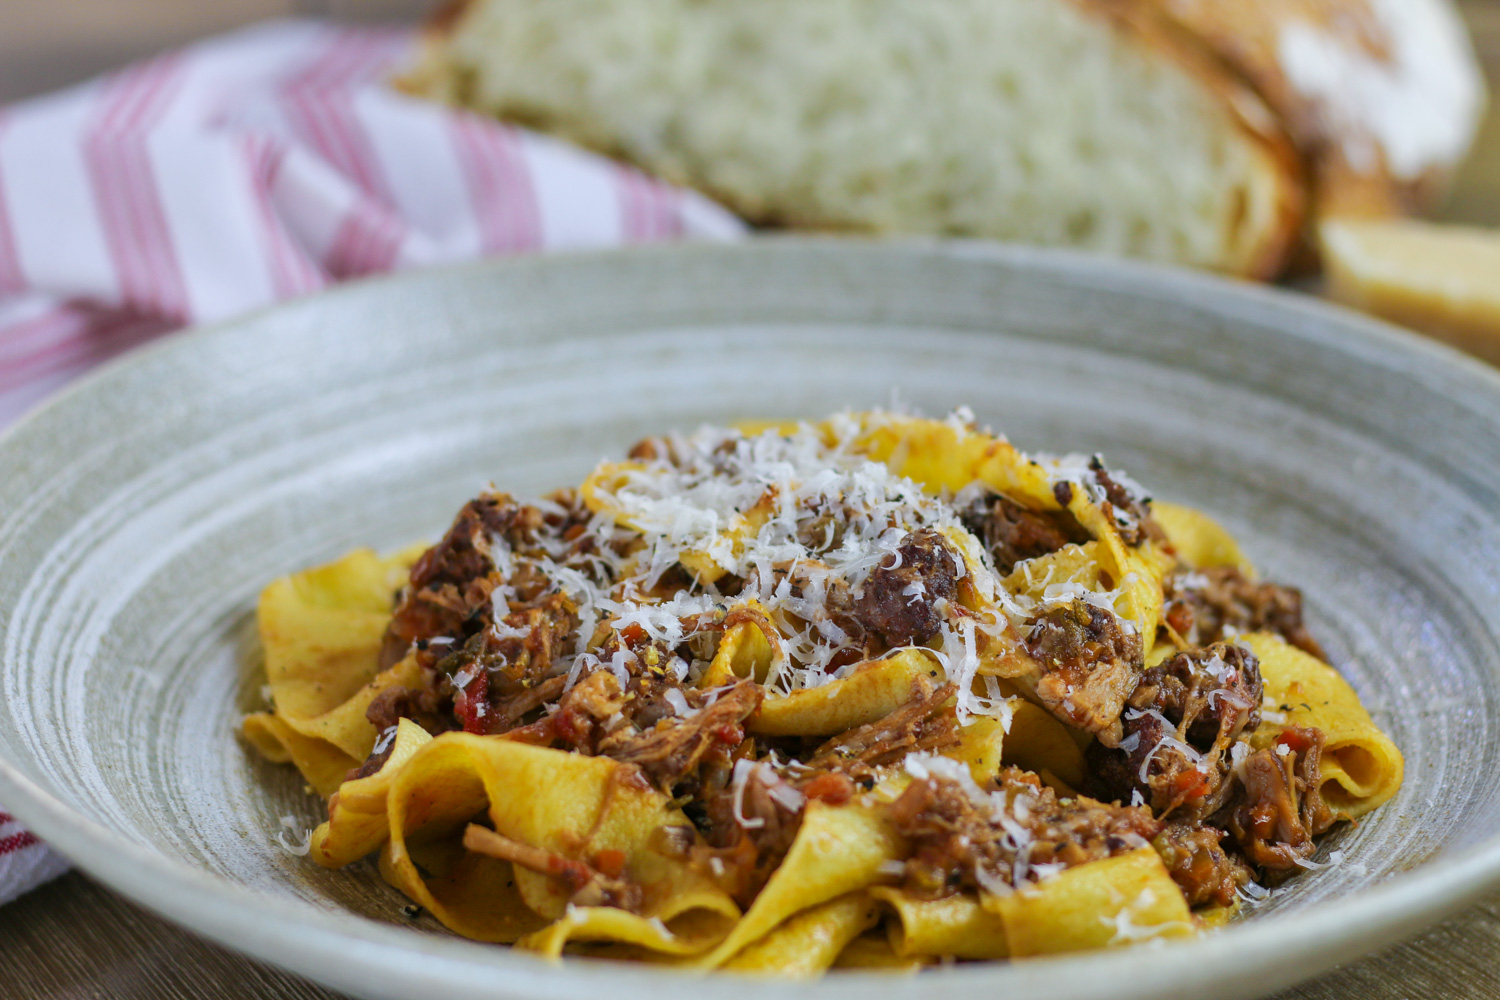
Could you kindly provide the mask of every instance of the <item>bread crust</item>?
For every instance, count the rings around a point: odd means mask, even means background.
[[[445,47],[475,4],[475,0],[445,0],[434,8],[419,30],[412,64],[391,79],[397,89],[414,96],[456,104],[461,102],[446,83],[442,56]]]
[[[1177,26],[1230,72],[1244,80],[1277,115],[1305,162],[1314,215],[1389,216],[1411,214],[1431,206],[1443,191],[1465,150],[1459,147],[1452,155],[1431,157],[1422,170],[1402,176],[1394,167],[1379,135],[1358,117],[1331,115],[1318,96],[1295,82],[1285,46],[1288,27],[1303,26],[1339,41],[1342,46],[1398,81],[1405,68],[1400,65],[1397,27],[1380,14],[1377,0],[1257,0],[1247,3],[1218,0],[1098,0],[1104,3],[1136,8]],[[1467,127],[1471,138],[1484,102],[1483,80],[1472,53],[1461,44],[1436,43],[1422,54],[1427,61],[1445,63],[1455,79],[1472,87],[1476,99],[1471,109],[1432,106],[1429,113],[1471,117]],[[1409,7],[1424,19],[1461,23],[1448,0],[1409,0]],[[1351,156],[1350,150],[1367,150],[1369,155]],[[1415,81],[1405,80],[1407,89],[1418,86]]]
[[[1256,175],[1260,206],[1246,206],[1246,214],[1259,212],[1260,219],[1246,219],[1251,235],[1233,269],[1240,276],[1261,280],[1273,279],[1284,272],[1303,235],[1308,211],[1308,190],[1304,162],[1282,121],[1243,78],[1229,69],[1191,34],[1172,21],[1159,16],[1155,0],[1070,0],[1078,9],[1108,20],[1136,45],[1147,47],[1159,57],[1171,61],[1214,95],[1259,155]]]

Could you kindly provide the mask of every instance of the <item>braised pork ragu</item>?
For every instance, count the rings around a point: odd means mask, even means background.
[[[957,744],[959,736],[957,723],[950,709],[956,690],[953,685],[936,686],[927,677],[919,676],[913,683],[911,697],[904,705],[877,721],[856,727],[831,738],[816,748],[806,765],[814,770],[842,772],[856,781],[872,780],[878,769],[898,763],[910,752],[940,752]]]
[[[1255,873],[1234,848],[1233,844],[1225,846],[1226,831],[1195,821],[1166,823],[1152,843],[1174,881],[1192,907],[1208,905],[1231,906],[1236,902],[1236,893],[1252,881]]]
[[[382,647],[381,668],[387,668],[403,658],[414,643],[440,639],[446,644],[459,645],[487,619],[491,592],[498,583],[492,552],[495,536],[503,537],[522,514],[522,507],[507,495],[485,494],[463,506],[443,538],[419,558],[411,569],[408,584],[399,597]]]
[[[1008,767],[983,788],[970,780],[932,775],[914,780],[888,810],[893,826],[912,843],[912,854],[905,864],[904,887],[921,898],[937,898],[962,890],[995,889],[996,885],[1013,886],[1069,867],[1143,847],[1160,832],[1161,824],[1145,809],[1113,805],[1080,796],[1061,798],[1026,772]]]
[[[327,825],[284,847],[329,867],[350,865],[379,847],[383,876],[454,931],[558,955],[660,958],[695,967],[747,968],[811,928],[824,939],[793,956],[800,967],[871,960],[874,947],[921,964],[1042,953],[1191,933],[1302,870],[1341,862],[1339,851],[1315,861],[1324,832],[1385,802],[1400,783],[1400,755],[1325,668],[1287,646],[1323,656],[1304,623],[1302,594],[1221,562],[1234,546],[1198,513],[1159,505],[1167,537],[1142,486],[1088,454],[1026,455],[958,410],[943,422],[879,411],[761,429],[710,427],[648,439],[569,489],[526,501],[492,490],[463,505],[439,540],[410,565],[382,637],[367,630],[409,552],[380,557],[367,550],[267,586],[257,611],[274,708],[247,716],[244,735],[268,759],[285,759],[306,727],[298,711],[321,710],[318,752],[290,754],[313,787],[331,792]],[[1323,796],[1325,749],[1340,756],[1365,746],[1375,781]],[[327,711],[303,693],[324,681],[343,706]],[[1337,720],[1337,739],[1286,721]],[[328,762],[356,784],[335,786]]]
[[[1002,494],[993,494],[976,500],[960,512],[965,527],[984,543],[999,573],[1008,574],[1021,562],[1055,552],[1070,544],[1084,544],[1093,538],[1067,509],[1054,511],[1034,511]]]
[[[1260,631],[1277,633],[1291,644],[1320,659],[1327,660],[1323,649],[1306,628],[1303,618],[1301,591],[1297,588],[1249,579],[1237,566],[1221,566],[1173,573],[1165,578],[1163,620],[1189,647],[1209,645],[1237,634]]]
[[[725,689],[708,693],[693,691],[686,694],[691,717],[673,715],[661,718],[653,726],[631,732],[624,727],[605,736],[597,745],[596,753],[640,768],[654,786],[672,795],[679,794],[685,781],[698,775],[704,765],[726,771],[731,763],[731,754],[745,739],[743,723],[761,703],[761,691],[751,681],[741,681]]]
[[[1144,651],[1140,634],[1127,628],[1115,614],[1088,601],[1076,600],[1048,609],[1034,621],[1026,638],[1026,647],[1042,671],[1036,693],[1041,702],[1057,716],[1113,747],[1122,737],[1120,714],[1125,697],[1137,686]]]
[[[948,541],[937,530],[926,529],[906,535],[892,560],[881,564],[870,573],[853,605],[853,613],[866,630],[879,636],[888,648],[924,643],[938,633],[943,622],[940,602],[952,601],[956,592],[960,558]]]
[[[444,538],[414,566],[385,639],[382,663],[414,651],[424,667],[425,688],[390,688],[372,702],[366,716],[385,735],[404,717],[435,733],[457,728],[609,757],[631,766],[641,783],[694,802],[689,811],[703,839],[699,846],[677,845],[748,905],[792,846],[807,800],[846,804],[912,755],[940,754],[958,742],[953,686],[919,677],[908,701],[890,715],[816,744],[748,738],[745,727],[764,694],[747,679],[707,692],[684,682],[687,670],[744,611],[698,616],[675,647],[629,630],[608,636],[598,658],[605,663],[622,651],[631,665],[624,686],[614,672],[598,668],[570,683],[564,672],[576,648],[578,607],[552,579],[515,554],[585,556],[596,540],[581,537],[587,511],[566,493],[545,509],[489,494],[465,506]],[[1042,668],[1036,696],[1055,714],[1096,737],[1087,752],[1093,797],[1060,797],[1024,773],[1010,768],[981,791],[938,776],[913,781],[888,809],[891,821],[912,846],[902,884],[926,898],[1022,881],[1151,843],[1191,905],[1226,905],[1257,874],[1274,882],[1309,858],[1332,817],[1318,792],[1322,733],[1291,729],[1284,744],[1235,757],[1230,750],[1259,724],[1262,689],[1255,655],[1220,636],[1268,628],[1321,655],[1302,624],[1299,592],[1217,568],[1169,577],[1164,622],[1191,647],[1143,671],[1141,638],[1104,607],[1081,600],[1053,606],[1031,621],[1024,647]],[[838,580],[823,593],[829,618],[865,656],[926,641],[940,630],[944,605],[956,599],[961,557],[939,531],[910,532],[856,591]],[[997,494],[968,508],[965,519],[1002,570],[1090,538],[1068,511],[1035,512]],[[531,852],[479,827],[470,837],[486,851],[565,880],[575,900],[638,906],[640,889],[587,864]],[[1150,534],[1149,511],[1099,470],[1099,481],[1113,499]],[[388,757],[393,740],[385,739],[351,778],[374,773]],[[799,594],[807,583],[791,563],[776,570]],[[1015,830],[1028,838],[1018,867]],[[496,621],[496,588],[504,588],[503,616]],[[827,528],[820,540],[836,546],[839,533]],[[606,582],[605,560],[587,565]],[[1010,808],[1003,826],[994,810]]]
[[[1106,515],[1114,518],[1122,539],[1127,545],[1138,546],[1149,539],[1158,542],[1165,541],[1165,535],[1151,515],[1149,498],[1133,496],[1103,464],[1097,455],[1090,460],[1089,467],[1106,498],[1103,508]]]
[[[741,905],[748,905],[783,860],[801,826],[806,798],[795,786],[794,781],[770,760],[754,761],[746,757],[737,766],[742,772],[728,785],[705,797],[703,810],[694,817],[705,836],[706,846],[694,850],[694,863],[717,880]]]
[[[897,766],[911,754],[936,753],[957,743],[957,726],[950,710],[955,688],[918,677],[905,704],[881,720],[847,730],[810,749],[803,749],[794,741],[747,741],[735,751],[740,755],[726,781],[700,787],[706,803],[700,812],[690,811],[709,845],[696,856],[737,899],[752,897],[784,857],[800,827],[805,803],[815,801],[837,806],[845,804],[873,788],[882,769]]]
[[[1326,737],[1319,729],[1296,727],[1286,729],[1273,745],[1250,755],[1242,765],[1244,796],[1224,809],[1221,819],[1239,843],[1247,859],[1276,881],[1297,870],[1299,862],[1308,860],[1317,849],[1313,839],[1331,827],[1334,817],[1321,795],[1321,755]]]
[[[414,564],[384,639],[381,666],[415,655],[424,683],[383,691],[366,712],[383,739],[352,778],[372,773],[388,758],[397,721],[410,718],[432,734],[455,729],[612,758],[635,786],[655,788],[680,804],[693,827],[673,827],[658,849],[687,858],[747,908],[789,851],[810,802],[880,808],[910,848],[899,877],[906,890],[928,900],[961,891],[1002,891],[1086,862],[1152,846],[1191,906],[1229,906],[1253,877],[1279,879],[1308,859],[1333,816],[1319,794],[1322,733],[1289,728],[1275,745],[1254,751],[1247,741],[1261,723],[1262,680],[1255,654],[1229,640],[1242,631],[1270,630],[1319,657],[1323,653],[1304,627],[1298,590],[1250,580],[1234,568],[1180,569],[1167,577],[1160,635],[1182,648],[1146,670],[1144,638],[1098,594],[1041,602],[1011,623],[1020,656],[1036,663],[1033,698],[1066,723],[1088,735],[1086,795],[1061,793],[1013,767],[976,783],[965,767],[940,756],[960,743],[959,688],[937,668],[913,681],[908,700],[884,717],[830,737],[756,737],[750,731],[768,688],[751,678],[734,677],[707,689],[698,682],[727,630],[749,623],[771,635],[777,627],[759,607],[719,600],[749,585],[750,571],[705,577],[673,563],[651,578],[659,593],[708,595],[672,629],[606,625],[564,580],[580,578],[608,593],[636,542],[604,532],[577,494],[567,490],[531,505],[488,493],[465,505],[443,538]],[[823,661],[824,681],[900,647],[940,646],[949,623],[970,613],[957,605],[966,563],[944,527],[915,527],[854,583],[814,564],[844,547],[849,525],[835,498],[795,525],[795,543],[808,555],[758,566],[763,589],[801,603],[792,626],[838,636],[839,651]],[[1052,492],[1060,509],[1033,509],[1007,495],[986,492],[954,512],[999,573],[1093,538],[1069,509],[1076,487],[1059,481]],[[470,826],[466,846],[563,881],[574,904],[640,908],[641,890],[622,877],[614,856],[569,860],[510,840],[483,826]],[[1095,459],[1082,483],[1128,546],[1165,542],[1148,506]],[[685,457],[674,439],[650,439],[630,451],[635,462],[733,464],[731,451]],[[904,769],[910,779],[898,796],[875,803],[871,791]],[[769,489],[757,506],[777,500]]]
[[[509,587],[508,610],[523,617],[499,623],[517,631],[527,627],[526,612],[540,611],[551,619],[561,616],[557,580],[537,564],[567,565],[600,583],[610,583],[609,561],[598,557],[598,537],[583,530],[593,516],[573,490],[561,490],[534,504],[523,504],[506,494],[486,493],[465,505],[441,540],[412,565],[407,586],[400,593],[382,646],[381,667],[391,666],[415,647],[439,657],[459,648],[487,626],[496,624],[494,594],[497,587]]]
[[[1262,686],[1255,654],[1236,645],[1221,643],[1205,648],[1182,652],[1143,672],[1138,685],[1125,702],[1122,720],[1124,736],[1116,749],[1096,742],[1086,751],[1096,790],[1105,797],[1129,801],[1140,798],[1159,816],[1202,817],[1217,810],[1228,791],[1226,780],[1232,764],[1229,749],[1241,735],[1259,724]]]
[[[1195,905],[1212,902],[1226,906],[1258,870],[1264,880],[1279,881],[1315,852],[1314,838],[1329,829],[1334,817],[1321,796],[1321,753],[1325,738],[1320,730],[1294,727],[1285,730],[1271,747],[1253,751],[1247,740],[1260,724],[1262,685],[1257,658],[1247,649],[1229,642],[1179,653],[1143,673],[1121,716],[1125,737],[1115,749],[1096,742],[1087,749],[1091,789],[1103,798],[1143,804],[1167,824],[1154,844],[1185,896]]]
[[[561,694],[561,684],[538,697],[537,692],[549,687],[563,654],[571,652],[573,634],[579,622],[575,604],[563,593],[552,593],[539,598],[534,605],[514,610],[498,623],[491,622],[469,638],[462,648],[437,661],[435,676],[452,679],[454,712],[464,731],[479,734],[501,733],[513,728],[526,713]]]

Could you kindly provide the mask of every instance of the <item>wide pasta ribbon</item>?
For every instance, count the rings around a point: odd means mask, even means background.
[[[258,604],[257,615],[274,712],[248,715],[242,728],[246,738],[269,760],[294,763],[321,795],[330,796],[348,771],[369,756],[377,735],[364,716],[369,704],[382,690],[395,685],[416,685],[420,675],[415,663],[407,659],[382,672],[378,669],[381,643],[390,618],[392,599],[423,547],[418,545],[384,558],[367,549],[356,550],[335,562],[276,580],[265,588]]]
[[[1289,726],[1321,729],[1325,741],[1321,756],[1322,796],[1339,819],[1356,819],[1390,800],[1400,788],[1404,773],[1404,757],[1392,741],[1377,727],[1349,683],[1330,666],[1270,633],[1253,633],[1240,637],[1258,656],[1268,712],[1280,713],[1274,718],[1265,716],[1250,741],[1257,751],[1273,744]]]
[[[788,919],[759,940],[745,948],[722,966],[723,970],[751,974],[772,974],[780,976],[805,977],[815,976],[830,968],[853,940],[880,920],[880,912],[873,900],[863,892],[854,892],[810,908]]]
[[[1187,904],[1154,849],[1145,847],[1130,852],[1069,868],[1037,884],[1025,886],[1003,896],[981,894],[983,907],[1001,918],[1011,957],[1035,956],[1124,945],[1155,938],[1190,937],[1198,931]]]
[[[622,941],[674,954],[704,949],[723,937],[740,909],[712,879],[692,867],[674,844],[691,844],[696,836],[688,820],[665,796],[641,782],[635,768],[610,760],[496,738],[448,732],[423,746],[397,771],[387,799],[390,839],[380,860],[383,875],[455,931],[486,940],[514,940],[555,955],[569,939]],[[639,911],[570,904],[575,888],[568,880],[584,868],[611,873],[642,888]],[[511,867],[514,892],[491,901],[468,893],[447,874],[462,865]],[[500,848],[486,854],[486,836],[464,832],[481,813],[489,819],[489,836]],[[513,862],[517,856],[538,858],[556,869],[542,872]]]
[[[1238,568],[1248,576],[1254,578],[1255,569],[1242,551],[1236,539],[1222,526],[1202,512],[1190,507],[1159,501],[1153,501],[1152,508],[1153,517],[1163,530],[1180,560],[1192,567],[1201,568],[1226,566]]]
[[[942,668],[928,652],[918,649],[902,649],[886,657],[861,664],[844,677],[817,687],[797,690],[785,695],[767,698],[747,723],[750,731],[771,736],[831,736],[885,717],[910,700],[914,681],[925,676],[941,684]]]
[[[902,858],[904,849],[901,839],[877,809],[854,803],[837,807],[817,801],[808,802],[802,824],[784,860],[726,939],[700,961],[703,967],[718,967],[796,913],[874,884],[882,877],[884,864]]]
[[[1004,924],[998,916],[983,907],[976,895],[961,893],[935,900],[919,899],[896,887],[878,887],[870,890],[870,896],[888,906],[896,917],[889,930],[889,939],[894,954],[904,957],[941,958],[945,956],[972,959],[1002,959],[1011,956]]]

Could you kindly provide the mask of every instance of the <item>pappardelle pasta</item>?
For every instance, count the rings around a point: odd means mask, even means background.
[[[1241,899],[1314,866],[1319,835],[1384,803],[1400,786],[1403,760],[1304,627],[1298,591],[1259,580],[1231,537],[1201,513],[1149,500],[1134,482],[1089,456],[1027,456],[960,413],[943,421],[870,411],[808,424],[746,426],[647,439],[573,488],[528,503],[494,491],[467,503],[438,544],[381,558],[367,549],[268,585],[257,612],[275,710],[247,717],[243,733],[268,759],[294,763],[329,803],[308,852],[318,864],[338,868],[377,852],[381,875],[457,934],[541,952],[625,958],[697,967],[811,976],[836,967],[912,968],[943,960],[1009,959],[1187,936],[1231,914]]]

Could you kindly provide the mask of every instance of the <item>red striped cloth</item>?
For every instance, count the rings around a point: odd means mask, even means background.
[[[5,892],[0,894],[0,901],[6,900],[45,882],[67,870],[67,862],[42,845],[30,831],[25,829],[10,815],[0,808],[0,887],[5,887]]]
[[[345,278],[490,255],[686,238],[730,239],[744,232],[741,222],[707,200],[543,136],[409,98],[387,84],[414,43],[410,30],[340,28],[311,22],[276,22],[202,43],[67,90],[0,109],[0,427],[79,374],[130,347],[184,324],[216,320],[287,297],[309,293]],[[0,811],[0,903],[59,872],[63,864],[10,817]]]

